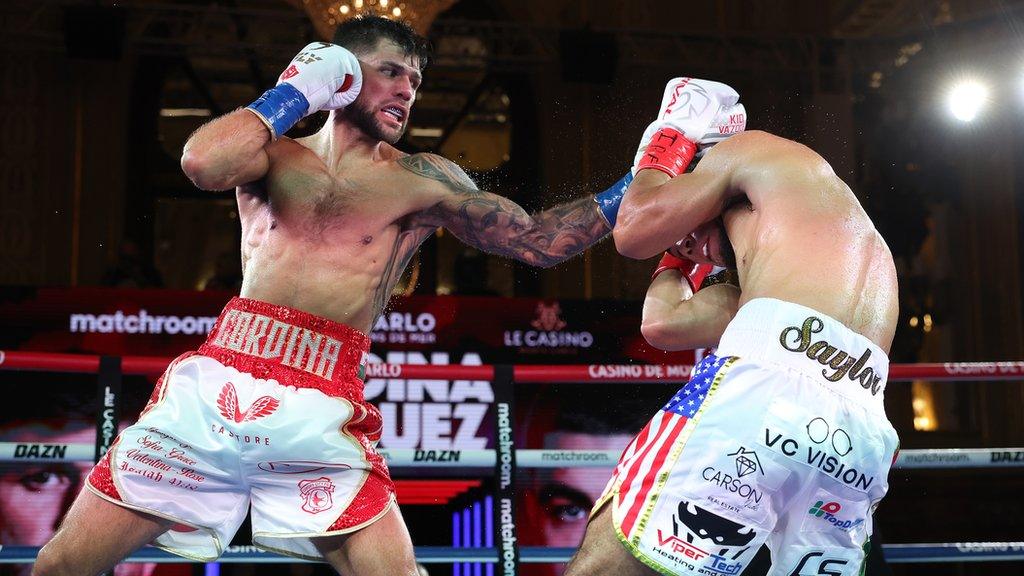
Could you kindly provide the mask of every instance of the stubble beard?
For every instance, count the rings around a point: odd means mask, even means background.
[[[405,129],[405,123],[398,131],[386,129],[376,117],[373,112],[359,103],[355,102],[346,107],[343,112],[337,118],[349,121],[371,138],[393,145],[399,141],[404,133]]]

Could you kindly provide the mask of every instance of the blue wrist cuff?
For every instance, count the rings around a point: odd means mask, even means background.
[[[309,108],[309,103],[305,96],[297,89],[288,83],[282,83],[266,91],[255,101],[247,107],[252,110],[265,121],[272,132],[275,139],[284,134],[301,119],[305,116]]]
[[[633,179],[632,173],[627,173],[624,177],[604,191],[596,195],[594,199],[610,227],[614,228],[620,203],[626,191]]]

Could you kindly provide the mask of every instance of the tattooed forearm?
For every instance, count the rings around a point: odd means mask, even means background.
[[[469,177],[455,164],[441,157],[427,154],[418,154],[400,160],[398,164],[417,174],[443,183],[450,193],[446,198],[428,210],[426,215],[431,221],[444,226],[465,242],[486,251],[519,260],[535,266],[549,267],[575,256],[604,237],[611,231],[592,198],[586,197],[556,206],[532,216],[528,214],[516,203],[504,197],[478,190]]]
[[[611,231],[592,197],[584,197],[551,208],[533,216],[536,226],[520,239],[527,245],[544,246],[540,260],[529,263],[541,266],[551,266],[566,260],[582,252],[606,236]]]

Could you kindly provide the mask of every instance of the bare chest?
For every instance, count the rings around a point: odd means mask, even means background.
[[[374,194],[374,183],[372,178],[351,174],[332,175],[325,170],[280,169],[271,173],[266,181],[266,204],[274,225],[286,224],[290,228],[304,231],[313,236],[340,233],[347,236],[363,236],[377,231],[396,219],[391,203],[381,200],[386,194]]]
[[[408,235],[407,224],[409,208],[389,186],[395,186],[380,169],[349,170],[332,173],[320,162],[295,162],[279,162],[258,188],[238,194],[243,237],[243,258],[256,255],[262,263],[273,259],[279,265],[289,262],[300,266],[307,264],[329,269],[350,269],[354,264],[363,273],[372,274],[405,254],[395,254],[410,248],[403,239]]]

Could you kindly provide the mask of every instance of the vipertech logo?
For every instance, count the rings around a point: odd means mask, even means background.
[[[217,320],[216,316],[203,317],[197,316],[151,315],[143,309],[136,314],[126,314],[121,309],[112,314],[70,314],[69,329],[71,333],[103,333],[204,335],[209,333]]]

